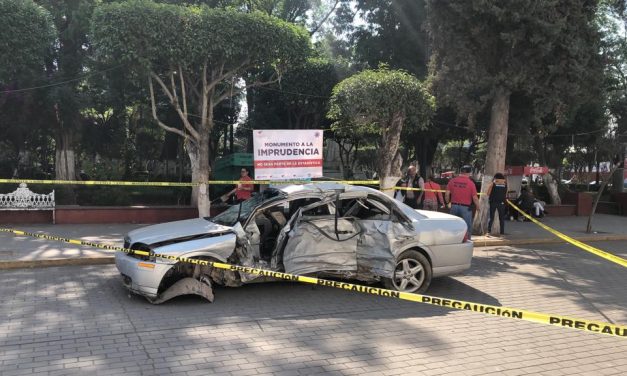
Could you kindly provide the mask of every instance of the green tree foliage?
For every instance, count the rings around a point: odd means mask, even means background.
[[[402,69],[422,79],[427,75],[427,68],[429,55],[427,46],[428,38],[424,25],[426,19],[425,0],[358,0],[356,1],[343,1],[342,8],[338,13],[340,28],[348,32],[354,45],[356,59],[367,63],[369,67],[375,68],[384,63],[395,69]],[[358,23],[354,22],[356,15],[363,21]]]
[[[347,33],[353,46],[354,59],[372,68],[384,63],[392,69],[403,69],[423,80],[426,76],[430,52],[426,22],[427,11],[425,0],[364,0],[352,1],[344,0],[338,12],[337,20],[339,29]],[[418,161],[421,168],[420,172],[423,176],[430,172],[433,159],[439,143],[467,135],[463,129],[444,125],[455,122],[451,118],[452,108],[440,107],[432,119],[439,126],[422,129],[420,125],[408,123],[403,132],[401,153],[406,161]]]
[[[2,158],[0,162],[0,173],[4,176],[21,176],[23,165],[30,155],[31,159],[36,152],[42,138],[42,123],[38,117],[39,111],[34,110],[42,104],[43,96],[39,93],[27,89],[31,86],[40,85],[45,79],[45,59],[51,52],[56,32],[50,13],[30,0],[0,0],[0,24],[2,28],[0,35],[0,126]]]
[[[627,37],[625,30],[627,23],[627,2],[623,0],[606,0],[601,2],[599,17],[599,22],[603,35],[601,52],[605,63],[607,108],[612,122],[616,124],[615,134],[616,142],[627,143]],[[618,153],[611,159],[624,160],[623,151]],[[614,185],[620,186],[617,178]]]
[[[82,127],[84,123],[83,110],[87,108],[89,101],[89,95],[83,90],[86,74],[90,69],[87,65],[89,56],[91,52],[87,35],[89,30],[90,18],[97,0],[36,0],[40,5],[48,10],[58,31],[53,52],[46,61],[46,75],[51,82],[46,94],[45,106],[42,115],[54,138],[55,146],[55,177],[62,180],[66,179],[73,180],[79,177],[76,169],[78,162],[77,150],[79,146]],[[66,196],[73,202],[71,189],[64,187],[61,196]]]
[[[44,65],[44,58],[50,51],[56,32],[49,13],[43,8],[29,0],[0,0],[0,23],[2,27],[2,33],[0,33],[0,85],[5,86],[23,78],[41,77]]]
[[[93,24],[93,37],[100,59],[117,61],[133,66],[136,71],[145,76],[149,87],[154,119],[160,127],[182,137],[192,166],[192,180],[202,184],[195,192],[200,215],[205,216],[209,214],[209,202],[207,185],[202,183],[209,179],[211,151],[211,135],[214,125],[214,108],[222,102],[239,94],[248,88],[270,84],[278,81],[288,68],[303,61],[309,50],[309,35],[305,30],[294,25],[258,12],[244,13],[229,9],[217,9],[204,6],[194,7],[154,3],[150,1],[131,1],[104,5],[95,10]],[[155,87],[166,97],[169,105],[178,113],[181,125],[164,123],[157,115],[157,98]],[[239,77],[249,70],[270,67],[274,70],[271,77],[238,86]]]
[[[487,153],[484,172],[484,191],[495,172],[504,170],[506,151],[511,93],[520,93],[531,98],[535,125],[553,128],[564,124],[569,115],[573,112],[591,80],[589,66],[595,62],[599,38],[594,22],[597,2],[585,0],[572,1],[568,0],[459,0],[445,1],[429,0],[429,26],[433,44],[432,68],[434,89],[439,101],[453,106],[473,124],[477,114],[489,106],[490,112]],[[484,198],[477,227],[482,227],[487,217],[487,202]]]
[[[252,12],[258,11],[278,18],[293,23],[304,25],[307,19],[307,11],[309,11],[314,2],[319,2],[319,0],[239,0],[246,9],[247,11]]]
[[[402,159],[398,150],[403,127],[408,123],[418,124],[423,128],[427,127],[435,109],[435,100],[416,77],[402,71],[394,71],[383,67],[376,70],[366,70],[344,80],[334,88],[328,115],[330,119],[334,120],[333,127],[335,132],[352,132],[357,135],[377,135],[378,151],[377,159],[378,165],[377,170],[382,188],[388,188],[394,186],[401,174],[400,170]]]
[[[288,72],[280,84],[280,99],[286,108],[288,119],[287,123],[288,129],[314,129],[321,126],[329,97],[334,86],[347,75],[348,68],[339,64],[335,64],[325,59],[317,58],[309,58],[306,63]]]
[[[324,127],[326,120],[324,116],[333,87],[340,81],[348,75],[348,66],[341,64],[337,64],[323,58],[311,57],[304,63],[285,73],[280,82],[270,86],[254,89],[254,97],[251,123],[258,129],[316,129]]]
[[[244,138],[248,151],[252,151],[252,129],[294,129],[300,127],[301,121],[311,121],[311,116],[302,117],[304,108],[313,108],[318,100],[308,101],[302,101],[303,97],[314,98],[311,91],[320,92],[320,88],[309,85],[312,79],[321,84],[325,96],[329,97],[332,86],[340,80],[336,79],[330,85],[326,85],[327,78],[333,77],[325,74],[324,67],[309,62],[303,67],[294,67],[298,72],[287,72],[278,83],[264,89],[251,88],[246,91],[247,111],[247,127],[238,129],[238,133]],[[328,0],[234,0],[247,12],[260,12],[307,28],[310,34],[314,34],[323,27],[335,5],[328,11]],[[272,71],[267,69],[249,71],[244,78],[247,85],[259,79],[266,79],[272,75]],[[299,76],[308,76],[306,82],[291,80]],[[323,118],[324,110],[315,115],[319,119]],[[312,73],[320,73],[325,75],[316,77]],[[287,93],[286,85],[290,87],[291,94]],[[294,93],[305,94],[293,98]],[[302,120],[294,119],[300,116]],[[310,128],[314,123],[309,122]]]
[[[442,101],[454,104],[462,114],[469,115],[470,119],[493,102],[496,92],[500,89],[505,95],[519,90],[532,98],[537,121],[549,113],[554,113],[559,121],[566,113],[565,105],[570,104],[569,99],[580,95],[589,76],[590,63],[594,63],[599,41],[599,35],[594,25],[595,2],[555,0],[551,1],[519,0],[498,1],[478,0],[460,1],[429,1],[429,28],[433,43],[432,69],[434,86]]]

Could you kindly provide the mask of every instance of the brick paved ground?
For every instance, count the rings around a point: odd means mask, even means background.
[[[411,303],[312,286],[283,283],[247,286],[235,289],[217,289],[215,303],[209,304],[193,297],[184,297],[160,306],[152,306],[141,298],[127,295],[113,265],[4,271],[0,275],[0,375],[130,374],[227,375],[303,375],[320,374],[343,375],[481,375],[485,374],[514,375],[532,374],[563,375],[627,375],[627,339],[617,338]],[[627,270],[570,246],[550,246],[485,248],[476,250],[473,268],[466,275],[434,281],[429,294],[591,319],[627,324]],[[627,257],[626,242],[607,242],[594,245]]]

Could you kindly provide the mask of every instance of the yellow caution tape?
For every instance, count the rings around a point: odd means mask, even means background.
[[[402,187],[389,187],[385,188],[381,188],[380,191],[393,190],[417,191],[434,192],[439,192],[443,193],[447,192],[447,190],[427,189],[420,188]],[[481,195],[486,194],[483,192],[476,193],[480,196]]]
[[[314,184],[333,183],[355,185],[375,185],[379,184],[379,180],[319,180],[315,181],[303,180],[246,180],[242,181],[234,180],[212,180],[207,182],[208,185],[216,185],[239,184],[267,184],[265,185],[274,184],[276,185],[291,184],[301,185],[306,184]]]
[[[197,183],[177,182],[146,182],[124,181],[95,181],[87,180],[83,181],[77,180],[48,180],[26,179],[0,179],[0,183],[12,183],[17,184],[21,183],[34,184],[57,185],[94,185],[117,186],[159,186],[163,187],[172,186],[180,187],[197,186]]]
[[[618,264],[624,267],[627,267],[627,260],[615,255],[594,247],[572,238],[552,228],[537,220],[531,216],[526,213],[509,200],[507,200],[507,203],[521,214],[534,223],[558,237],[575,246],[603,258],[607,260]]]
[[[404,187],[388,187],[387,188],[383,188],[379,189],[382,191],[393,190],[415,191],[435,192],[440,192],[445,193],[446,191],[447,190],[427,189],[422,188]]]
[[[166,255],[85,241],[49,235],[4,228],[0,228],[0,232],[14,233],[13,234],[88,246],[101,249],[119,251],[130,254],[159,258],[198,265],[210,266],[215,268],[287,280],[297,282],[329,287],[367,294],[392,298],[460,310],[476,312],[494,316],[538,323],[619,337],[627,339],[627,326],[598,321],[578,319],[557,315],[548,314],[502,306],[497,306],[466,301],[413,293],[402,292],[376,287],[360,285],[346,282],[334,281],[312,277],[216,262],[191,258]]]
[[[17,184],[21,183],[34,184],[57,185],[86,185],[93,186],[97,185],[112,186],[148,186],[169,187],[167,186],[180,187],[198,186],[202,183],[196,182],[152,182],[120,181],[66,180],[49,180],[27,179],[0,179],[0,183],[6,183]],[[318,181],[296,180],[250,180],[246,181],[232,180],[212,180],[206,182],[207,185],[254,184],[311,184],[332,183],[370,185],[375,185],[379,184],[379,180],[334,180]]]

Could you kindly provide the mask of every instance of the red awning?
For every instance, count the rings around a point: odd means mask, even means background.
[[[526,175],[541,174],[539,175],[547,174],[549,170],[546,166],[537,167],[529,166],[506,166],[505,171],[505,175],[516,176]]]

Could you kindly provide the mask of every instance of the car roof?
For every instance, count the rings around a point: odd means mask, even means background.
[[[361,191],[381,193],[379,191],[369,187],[329,182],[325,182],[323,183],[314,183],[298,185],[292,185],[277,187],[275,188],[281,191],[288,195],[310,192],[331,191],[342,191],[346,192],[355,191]]]

